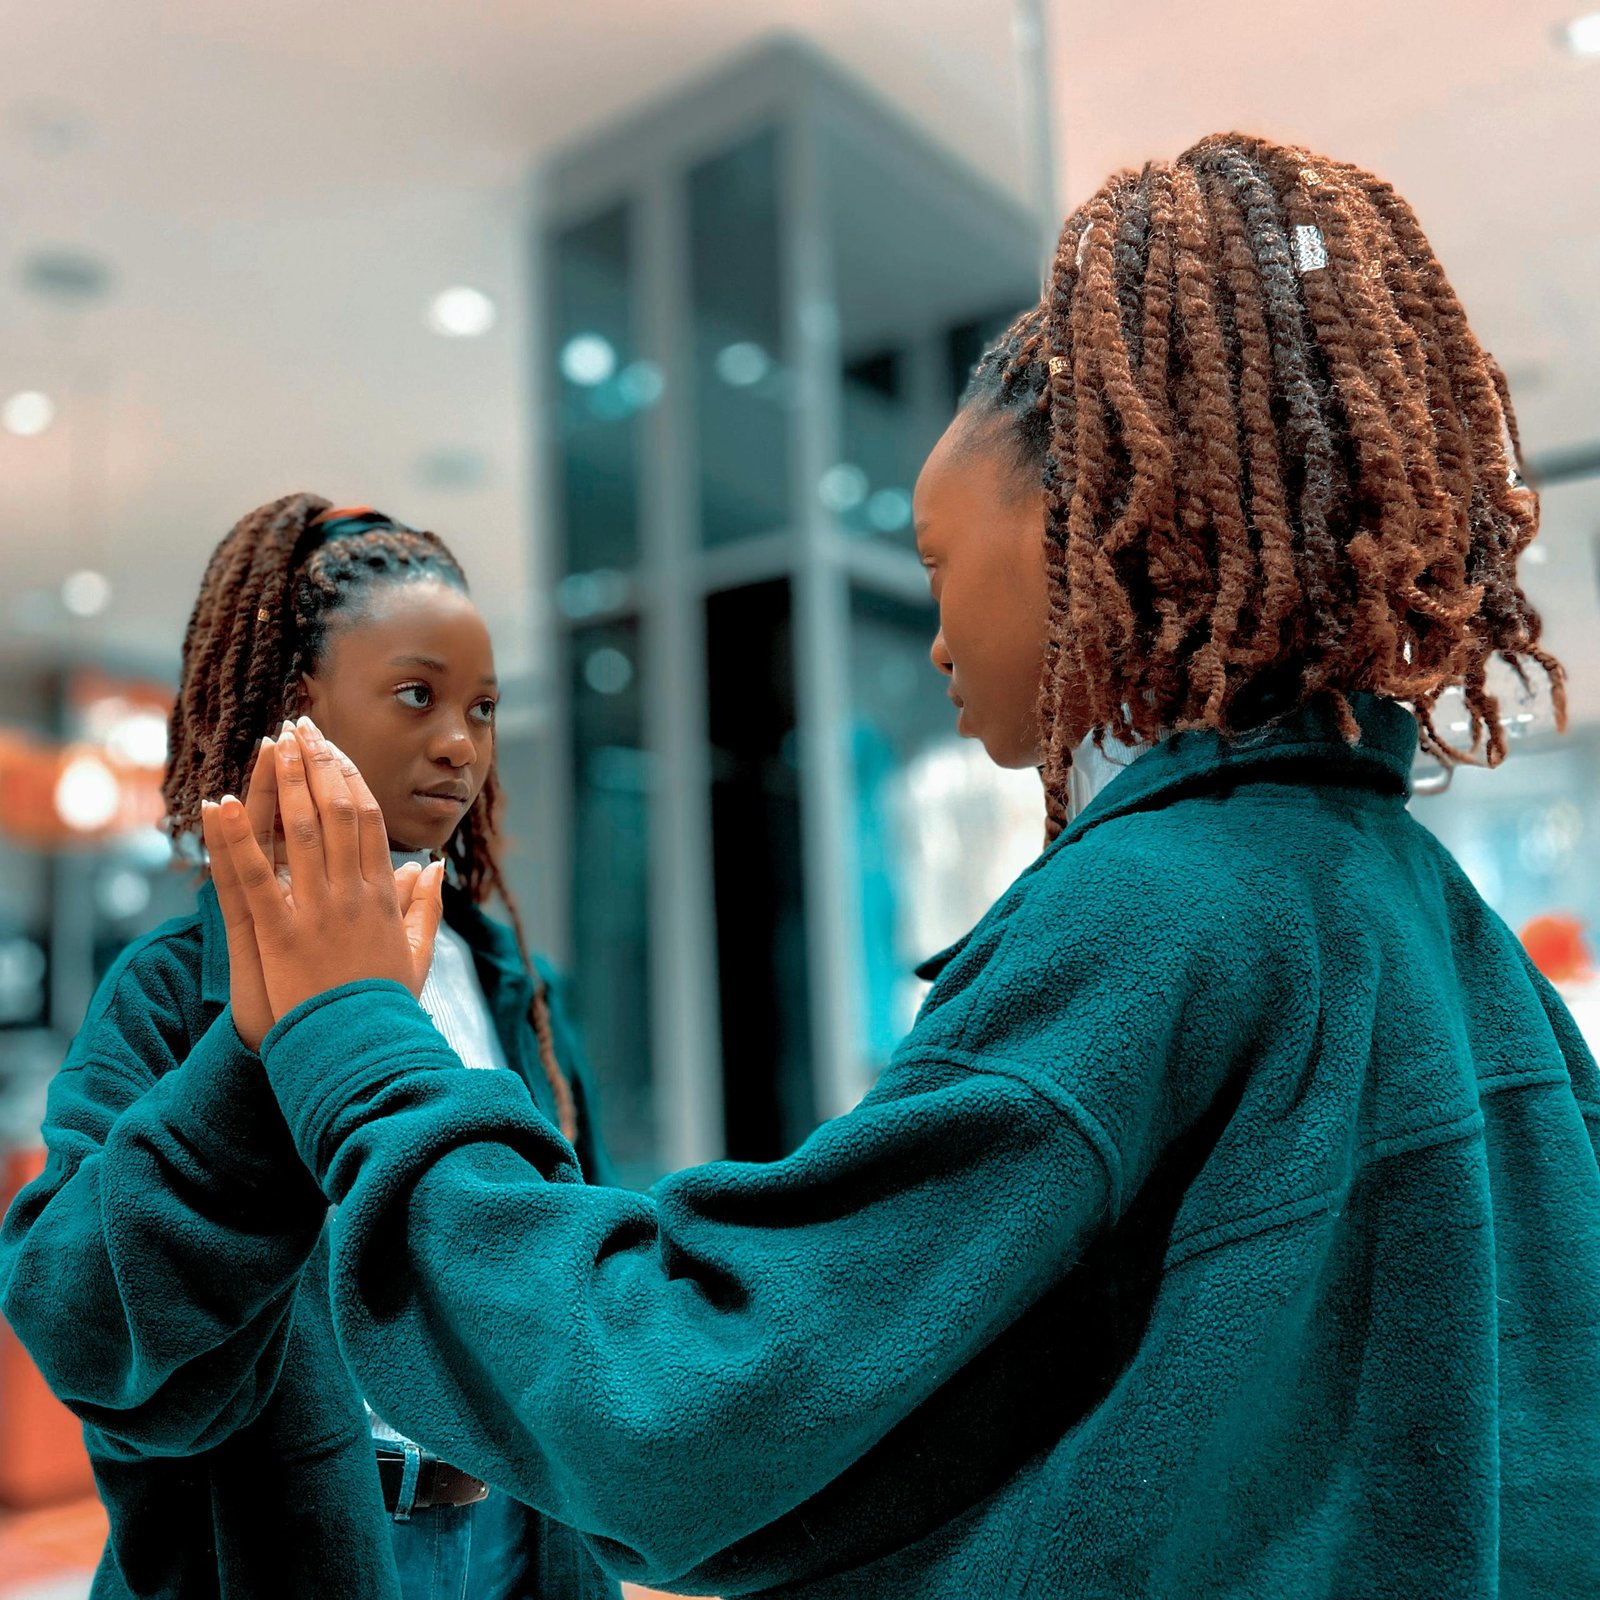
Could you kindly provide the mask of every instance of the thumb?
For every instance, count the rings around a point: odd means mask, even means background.
[[[418,862],[407,862],[394,873],[394,885],[398,909],[403,919],[408,912],[414,896],[418,880],[424,868]]]
[[[432,961],[435,941],[442,914],[442,883],[444,868],[442,863],[434,862],[424,869],[416,881],[410,904],[404,915],[404,928],[412,956],[413,981],[409,986],[414,994],[420,994]]]

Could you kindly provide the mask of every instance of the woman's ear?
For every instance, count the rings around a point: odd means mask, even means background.
[[[296,719],[302,715],[317,719],[320,698],[317,681],[311,673],[302,673],[294,699],[292,717]]]

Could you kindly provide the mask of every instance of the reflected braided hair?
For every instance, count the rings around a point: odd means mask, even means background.
[[[375,585],[431,578],[467,593],[463,569],[437,534],[405,527],[366,507],[337,510],[320,497],[296,493],[247,513],[221,541],[208,564],[184,639],[180,687],[170,719],[168,760],[163,783],[167,829],[174,839],[199,834],[201,800],[241,792],[261,737],[295,714],[303,675],[324,658],[332,619],[356,605]],[[574,1094],[556,1059],[547,988],[532,967],[520,913],[503,873],[498,853],[501,789],[493,764],[481,793],[446,846],[445,857],[457,883],[476,905],[498,894],[509,916],[519,951],[535,983],[530,1015],[542,1068],[554,1095],[564,1136],[575,1141],[577,1124]]]
[[[1565,673],[1539,644],[1541,621],[1517,583],[1516,559],[1538,531],[1538,501],[1518,475],[1518,437],[1503,373],[1481,348],[1409,205],[1387,184],[1358,168],[1234,133],[1205,139],[1174,161],[1115,176],[1064,224],[1044,295],[982,356],[961,407],[1044,493],[1050,618],[1039,700],[1050,838],[1065,824],[1071,749],[1086,736],[1145,742],[1184,728],[1207,728],[1226,735],[1327,696],[1350,743],[1361,737],[1348,696],[1364,691],[1410,703],[1423,748],[1443,763],[1503,760],[1507,744],[1487,666],[1498,655],[1527,687],[1529,660],[1548,675],[1558,724],[1565,727]],[[1433,724],[1441,694],[1462,687],[1471,724],[1470,748],[1452,749]]]

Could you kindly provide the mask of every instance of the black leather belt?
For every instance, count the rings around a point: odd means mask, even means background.
[[[402,1509],[407,1473],[407,1452],[380,1448],[377,1452],[377,1463],[385,1506],[390,1513],[404,1518],[414,1511],[440,1506],[460,1506],[473,1504],[488,1497],[489,1486],[483,1481],[438,1459],[424,1458],[413,1464],[415,1479],[409,1504]]]

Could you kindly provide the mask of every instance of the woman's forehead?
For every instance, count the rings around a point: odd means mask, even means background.
[[[377,586],[356,606],[346,611],[331,637],[336,648],[359,652],[364,656],[399,651],[429,655],[448,666],[475,669],[484,661],[492,662],[492,645],[486,625],[472,600],[461,590],[433,579]]]
[[[913,498],[914,516],[934,532],[940,505],[957,497],[988,500],[1016,498],[1014,460],[1005,437],[1006,419],[959,413],[930,452],[919,475]]]

